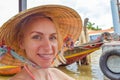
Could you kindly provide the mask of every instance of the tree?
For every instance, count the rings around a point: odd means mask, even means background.
[[[88,22],[87,25],[88,30],[102,30],[102,29],[98,27],[98,25],[95,27],[94,28],[95,23]]]

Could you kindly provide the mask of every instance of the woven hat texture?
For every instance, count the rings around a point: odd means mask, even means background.
[[[21,50],[19,48],[13,34],[14,34],[14,30],[17,24],[22,20],[28,16],[34,14],[39,13],[43,13],[50,17],[57,22],[58,28],[62,37],[62,39],[65,38],[66,35],[70,34],[72,35],[72,39],[75,41],[77,40],[81,33],[82,27],[82,23],[80,15],[74,10],[71,8],[61,5],[44,5],[40,6],[29,9],[26,10],[21,12],[10,19],[5,23],[3,25],[0,29],[0,41],[4,40],[6,45],[7,45],[13,49],[19,54],[24,56],[26,54],[23,54]],[[0,61],[2,63],[3,63],[12,65],[16,63],[16,65],[20,65],[23,63],[19,64],[20,62],[20,61],[13,58],[8,54]]]

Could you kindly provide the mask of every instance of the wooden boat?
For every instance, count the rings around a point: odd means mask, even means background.
[[[76,61],[78,61],[82,59],[88,55],[89,54],[99,49],[100,47],[103,43],[101,42],[97,42],[95,43],[91,43],[81,44],[81,46],[74,47],[74,49],[72,50],[66,50],[64,53],[65,59],[66,57],[67,63],[65,65],[71,64],[72,63]]]
[[[21,67],[17,66],[0,66],[0,75],[5,76],[15,75],[17,73],[21,71]]]

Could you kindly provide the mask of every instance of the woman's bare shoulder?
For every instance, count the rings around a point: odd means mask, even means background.
[[[25,80],[20,76],[16,75],[12,77],[8,80]]]
[[[13,78],[13,77],[8,80],[24,80],[21,78]]]
[[[60,70],[56,68],[51,68],[52,73],[58,77],[63,80],[76,80],[65,73]]]
[[[28,75],[24,74],[26,73],[21,72],[17,74],[10,78],[9,80],[32,80],[30,79],[29,79]]]

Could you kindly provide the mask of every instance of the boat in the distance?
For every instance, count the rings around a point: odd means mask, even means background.
[[[5,76],[15,75],[17,73],[21,71],[21,67],[17,66],[0,66],[0,75]]]
[[[64,55],[67,61],[68,62],[64,65],[67,65],[73,63],[73,62],[78,61],[82,59],[91,53],[99,49],[103,43],[104,42],[98,42],[94,43],[89,43],[81,44],[80,46],[74,47],[75,48],[71,50],[69,49],[64,52]]]

